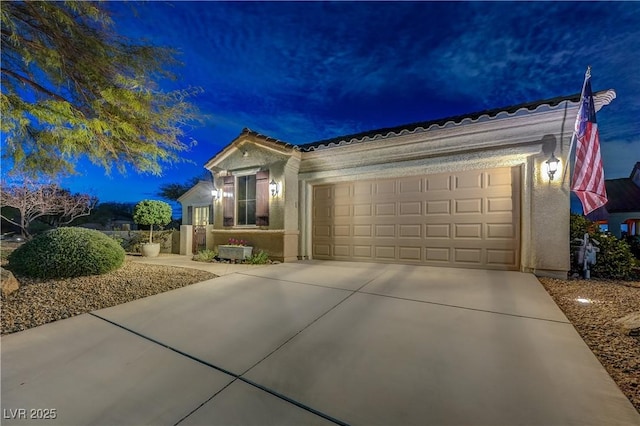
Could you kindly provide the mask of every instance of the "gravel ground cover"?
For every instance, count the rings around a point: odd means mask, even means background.
[[[587,280],[560,280],[548,278],[540,278],[539,280],[622,391],[640,413],[640,339],[625,334],[614,322],[618,319],[633,312],[640,311],[640,281],[629,282],[621,281]],[[590,302],[580,302],[576,299],[584,299]]]
[[[24,330],[58,320],[100,309],[113,306],[217,277],[216,275],[205,271],[184,268],[136,263],[126,258],[124,265],[118,270],[103,275],[50,280],[41,280],[18,277],[20,289],[6,297],[2,296],[0,310],[2,335]]]

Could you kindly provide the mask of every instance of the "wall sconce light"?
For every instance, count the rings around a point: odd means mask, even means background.
[[[222,193],[221,189],[216,189],[214,186],[214,188],[211,192],[212,198],[213,196],[214,201],[222,198]]]
[[[545,162],[547,166],[547,171],[549,178],[550,181],[553,180],[554,176],[557,171],[559,167],[560,160],[555,157],[554,153],[552,153],[550,158]]]
[[[280,183],[272,179],[269,184],[269,189],[271,193],[272,197],[275,197],[279,194],[280,190]]]

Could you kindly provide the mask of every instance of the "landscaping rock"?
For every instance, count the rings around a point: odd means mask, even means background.
[[[179,288],[216,277],[213,273],[189,268],[142,264],[126,260],[122,268],[102,275],[84,276],[65,279],[37,279],[18,276],[22,285],[19,290],[9,298],[2,297],[0,309],[1,334],[8,334],[24,330],[54,321],[132,301],[141,298]],[[2,275],[3,287],[5,279]]]
[[[640,336],[640,310],[627,315],[615,321],[617,325],[621,328],[624,333],[633,336]]]
[[[2,295],[6,297],[19,289],[19,283],[14,276],[12,272],[0,267],[0,284]]]

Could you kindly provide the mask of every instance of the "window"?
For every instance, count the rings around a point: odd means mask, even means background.
[[[193,211],[193,225],[205,225],[209,224],[210,216],[210,206],[205,206],[203,207],[195,207]]]
[[[256,175],[249,175],[247,176],[239,176],[237,179],[237,225],[256,225]]]
[[[269,191],[268,187],[269,177],[269,170],[259,171],[256,174],[235,176],[229,175],[223,177],[223,226],[227,227],[256,225],[257,226],[269,226]]]

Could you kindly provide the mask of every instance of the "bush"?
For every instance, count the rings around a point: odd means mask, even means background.
[[[246,260],[247,263],[252,264],[264,264],[268,263],[269,259],[268,254],[263,251],[258,251],[251,256],[251,257]]]
[[[39,235],[18,248],[9,255],[9,269],[20,275],[39,278],[63,278],[102,274],[119,268],[124,263],[125,253],[116,241],[101,232],[82,228],[62,227]]]
[[[597,260],[595,265],[593,265],[591,270],[594,277],[626,280],[631,278],[633,269],[635,265],[635,259],[630,250],[629,246],[624,240],[620,240],[608,233],[600,233],[596,238],[599,242],[600,251],[597,255]]]
[[[625,238],[625,241],[629,244],[631,252],[632,252],[636,259],[640,260],[640,235],[630,235]]]
[[[121,238],[120,244],[127,253],[140,253],[142,245],[149,242],[150,231],[128,231],[128,238]],[[161,247],[171,240],[173,234],[173,230],[167,230],[165,231],[157,231],[153,233],[153,242],[161,244]]]
[[[590,237],[598,241],[599,245],[593,244],[601,250],[597,253],[596,264],[591,267],[591,275],[598,278],[627,280],[633,278],[633,271],[636,266],[636,261],[627,242],[618,239],[610,233],[606,233],[601,231],[596,223],[579,214],[571,214],[570,221],[570,236],[573,250],[577,243],[574,239],[577,238],[582,239],[585,233],[589,233]],[[582,267],[576,267],[576,272],[582,272]]]
[[[195,255],[192,258],[192,260],[202,262],[210,262],[214,260],[217,256],[218,255],[217,251],[213,250],[206,249],[200,251]]]

